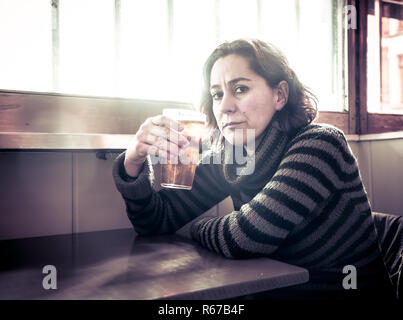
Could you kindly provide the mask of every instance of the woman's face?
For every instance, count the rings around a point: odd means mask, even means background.
[[[246,134],[246,129],[254,129],[255,133],[252,138],[259,140],[259,137],[271,120],[274,114],[283,107],[287,100],[284,96],[285,93],[280,89],[272,89],[267,83],[265,79],[250,69],[248,60],[241,56],[234,54],[219,58],[215,63],[211,71],[210,82],[211,84],[210,91],[213,101],[213,112],[219,129],[227,141],[233,144],[238,144],[242,140],[243,145],[246,145],[248,138]],[[235,131],[242,132],[244,138],[235,141]],[[286,94],[288,97],[288,85]],[[259,141],[255,141],[256,147]]]

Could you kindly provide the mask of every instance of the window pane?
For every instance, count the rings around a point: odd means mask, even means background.
[[[263,24],[262,37],[280,48],[286,56],[301,82],[310,87],[319,99],[319,110],[342,111],[346,109],[345,101],[346,95],[343,82],[343,42],[345,38],[342,26],[342,1],[336,1],[326,0],[322,1],[310,0],[298,1],[287,0],[283,1],[263,1],[262,24]]]
[[[55,74],[60,76],[51,88],[52,64],[52,34],[50,0],[37,1],[33,7],[33,0],[2,0],[0,13],[5,17],[19,16],[22,23],[2,19],[2,34],[12,50],[0,53],[5,57],[0,64],[5,71],[0,76],[0,83],[6,77],[7,88],[20,89],[24,87],[37,88],[65,93],[196,102],[200,93],[203,63],[212,50],[222,41],[245,37],[256,37],[271,42],[283,51],[302,82],[318,94],[320,110],[344,110],[345,86],[343,79],[343,66],[345,59],[343,55],[342,0],[284,0],[280,1],[268,0],[121,0],[119,11],[115,12],[115,0],[59,0],[59,62]],[[37,14],[43,6],[46,11],[45,19]],[[17,28],[23,24],[23,31]],[[13,51],[22,53],[16,56]]]
[[[0,5],[0,41],[1,45],[0,56],[0,89],[4,89],[34,91],[51,91],[52,87],[52,43],[51,8],[49,0],[1,0]]]
[[[66,93],[98,95],[113,95],[114,89],[114,0],[59,0],[60,31],[60,86],[59,91]]]
[[[285,0],[281,1],[262,1],[261,22],[262,26],[261,35],[262,39],[267,41],[273,44],[283,51],[283,52],[287,57],[290,62],[296,62],[298,57],[296,48],[298,47],[299,11],[295,0]]]
[[[368,93],[367,97],[368,101],[368,111],[375,113],[392,113],[403,114],[403,5],[384,3],[378,1],[374,1],[370,8],[370,13],[368,16],[368,36],[367,40],[368,46]]]
[[[216,45],[215,36],[216,31],[215,8],[215,0],[175,0],[173,3],[173,29],[172,48],[170,54],[171,59],[169,74],[172,80],[169,82],[170,86],[170,94],[167,99],[197,103],[199,100],[202,82],[202,67],[206,59]]]
[[[403,53],[403,5],[399,6],[382,5],[382,9],[381,34],[382,38],[381,43],[381,95],[382,111],[384,112],[403,113],[403,101],[402,97],[403,87],[403,81],[402,77],[403,73],[403,65],[402,61]]]
[[[343,79],[341,70],[343,70],[343,62],[338,54],[343,49],[339,45],[338,36],[342,36],[343,32],[342,28],[333,21],[333,14],[336,13],[339,17],[341,13],[341,7],[334,6],[335,1],[327,1],[305,0],[300,2],[299,11],[299,22],[297,34],[298,36],[298,47],[293,49],[292,62],[295,66],[295,70],[300,77],[300,80],[314,91],[319,100],[319,106],[320,110],[338,111],[343,111],[344,104]]]
[[[120,47],[120,55],[118,64],[119,80],[119,95],[126,97],[146,98],[151,99],[168,99],[170,93],[169,89],[171,78],[167,71],[169,63],[168,48],[168,12],[166,0],[150,0],[146,1],[134,0],[121,0]]]
[[[373,1],[374,0],[370,1],[370,7],[372,1],[372,9],[371,7],[369,13],[367,20],[367,33],[368,31],[367,40],[367,106],[368,112],[380,112],[380,90],[381,86],[380,77],[380,49],[379,45],[380,43],[379,10],[379,6],[374,6]]]
[[[243,37],[259,37],[258,23],[259,21],[257,7],[257,1],[243,0],[220,0],[218,3],[219,7],[218,11],[219,21],[218,31],[220,42],[227,40],[232,40]]]

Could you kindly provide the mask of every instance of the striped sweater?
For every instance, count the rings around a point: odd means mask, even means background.
[[[360,175],[356,161],[342,132],[336,128],[328,125],[310,124],[292,135],[285,134],[271,123],[263,133],[263,138],[256,150],[254,174],[248,175],[236,175],[236,164],[226,164],[227,153],[207,153],[197,167],[192,190],[161,189],[158,193],[152,189],[152,171],[150,163],[146,162],[139,176],[135,179],[126,179],[123,165],[124,153],[116,159],[113,172],[116,185],[125,200],[128,216],[137,232],[141,234],[173,233],[189,221],[195,219],[191,229],[193,239],[210,250],[229,258],[269,257],[306,268],[310,271],[310,281],[307,285],[298,286],[296,290],[326,292],[343,290],[343,266],[350,265],[356,266],[359,288],[378,286],[380,277],[384,282],[385,270],[380,255],[369,202]],[[228,196],[232,196],[234,211],[224,216],[194,219]],[[221,164],[214,164],[213,157],[221,157]]]

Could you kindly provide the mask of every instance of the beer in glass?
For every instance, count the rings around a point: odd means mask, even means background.
[[[205,115],[190,109],[163,109],[163,115],[164,115],[179,122],[184,126],[184,130],[180,132],[180,133],[189,137],[189,145],[184,149],[185,153],[184,154],[173,159],[168,158],[166,163],[161,163],[161,186],[165,188],[170,188],[191,190],[193,182],[196,166],[199,159],[199,155],[200,145],[204,127],[205,119]]]

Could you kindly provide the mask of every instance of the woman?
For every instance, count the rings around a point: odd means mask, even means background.
[[[310,271],[310,281],[306,284],[266,293],[263,297],[294,299],[329,297],[345,297],[353,292],[371,292],[371,288],[387,285],[386,272],[381,260],[369,202],[361,180],[357,164],[342,132],[335,127],[311,123],[316,116],[316,100],[307,88],[302,85],[282,54],[274,47],[262,41],[242,39],[220,45],[207,59],[204,69],[204,88],[201,107],[207,118],[207,125],[213,130],[218,128],[222,136],[218,141],[218,146],[230,143],[233,147],[245,147],[245,151],[256,160],[253,174],[242,174],[242,166],[228,162],[229,148],[223,148],[206,153],[197,167],[192,191],[164,189],[157,192],[152,189],[150,181],[150,164],[146,158],[151,153],[165,157],[166,150],[161,147],[166,143],[173,156],[180,154],[188,143],[184,135],[177,141],[169,141],[170,133],[178,124],[162,116],[147,119],[136,134],[133,142],[124,153],[117,158],[114,169],[115,182],[125,201],[128,215],[136,231],[140,234],[172,233],[228,196],[234,201],[234,211],[222,217],[208,217],[196,220],[191,227],[191,237],[208,249],[229,258],[269,257],[306,268]],[[357,290],[344,290],[343,280],[348,275],[342,272],[346,265],[353,265],[357,271]],[[255,150],[246,147],[248,143],[246,136],[240,143],[234,139],[236,130],[244,132],[248,129],[254,130]],[[222,160],[220,164],[205,159],[219,156]]]

